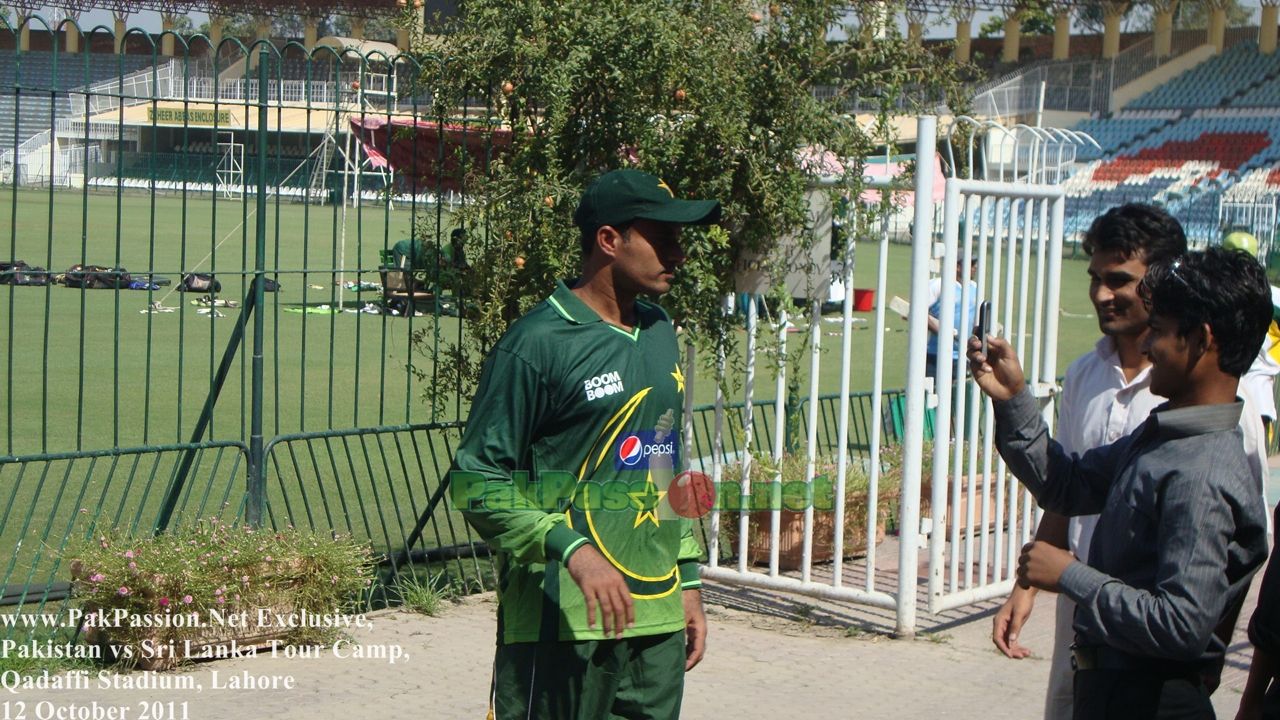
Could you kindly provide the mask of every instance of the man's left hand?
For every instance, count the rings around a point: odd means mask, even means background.
[[[1018,582],[1022,587],[1033,587],[1054,592],[1060,592],[1059,582],[1064,570],[1077,559],[1071,552],[1043,541],[1034,541],[1023,547],[1017,572]]]
[[[682,596],[685,619],[686,647],[686,672],[694,668],[702,659],[705,653],[707,630],[707,622],[702,602],[700,589],[683,590]]]

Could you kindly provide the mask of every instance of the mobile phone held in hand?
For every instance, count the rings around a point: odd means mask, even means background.
[[[988,336],[991,332],[992,318],[991,301],[982,301],[979,306],[978,311],[976,333],[981,343],[981,350],[985,358],[988,351]]]

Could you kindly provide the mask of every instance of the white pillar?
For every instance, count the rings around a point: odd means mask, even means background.
[[[1172,54],[1173,15],[1177,3],[1171,3],[1165,8],[1156,8],[1153,46],[1156,57],[1166,57]]]
[[[1277,48],[1278,17],[1280,19],[1280,6],[1272,4],[1262,6],[1259,40],[1259,49],[1262,54],[1273,54]]]
[[[127,20],[129,13],[126,11],[118,11],[114,13],[114,52],[120,55],[123,51],[125,39],[125,35],[127,31]]]
[[[1053,60],[1064,60],[1069,57],[1070,37],[1070,9],[1065,7],[1059,7],[1054,16],[1054,29]]]
[[[226,18],[220,15],[210,14],[209,19],[209,29],[208,38],[212,48],[212,52],[216,53],[218,46],[222,41]]]
[[[16,21],[20,28],[19,33],[18,46],[19,52],[26,52],[30,50],[30,27],[31,15],[20,9],[16,14]]]
[[[1001,61],[1007,63],[1012,63],[1018,60],[1020,44],[1021,23],[1019,17],[1019,11],[1015,8],[1011,8],[1004,24],[1004,40]]]
[[[1123,15],[1127,7],[1126,3],[1109,3],[1103,4],[1104,16],[1104,33],[1102,58],[1107,59],[1116,57],[1120,50],[1120,26]]]
[[[954,58],[958,63],[966,63],[970,61],[971,53],[971,38],[972,34],[971,17],[968,19],[957,19]]]
[[[161,54],[165,56],[172,57],[175,53],[175,36],[170,33],[174,28],[176,16],[164,12],[161,16],[162,23],[161,27],[163,33],[161,43]]]
[[[1211,12],[1209,20],[1207,42],[1215,47],[1215,53],[1220,54],[1225,48],[1225,34],[1227,19],[1227,12],[1225,7],[1217,6],[1211,6]]]
[[[270,41],[271,37],[271,33],[272,21],[270,16],[262,15],[256,16],[255,33],[255,40],[265,40]]]
[[[922,44],[923,24],[916,22],[909,22],[907,38],[910,45],[914,47],[918,47]]]
[[[304,17],[304,34],[303,43],[305,48],[309,51],[313,50],[316,46],[318,41],[319,21],[319,17],[312,15],[308,15]]]
[[[63,48],[66,53],[74,54],[80,52],[81,38],[81,33],[78,27],[78,12],[70,11],[64,9],[60,25],[63,32]]]

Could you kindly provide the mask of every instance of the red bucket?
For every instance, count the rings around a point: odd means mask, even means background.
[[[853,296],[854,310],[858,312],[868,312],[873,310],[876,290],[872,289],[859,289],[855,288]]]

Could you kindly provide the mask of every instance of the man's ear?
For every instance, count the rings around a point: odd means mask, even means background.
[[[623,242],[623,234],[613,227],[607,225],[597,228],[595,239],[596,245],[596,251],[603,255],[611,258],[617,255],[619,245]]]
[[[1210,324],[1206,322],[1201,324],[1195,336],[1194,340],[1200,344],[1198,348],[1201,353],[1205,353],[1211,351],[1217,351],[1216,338]]]

